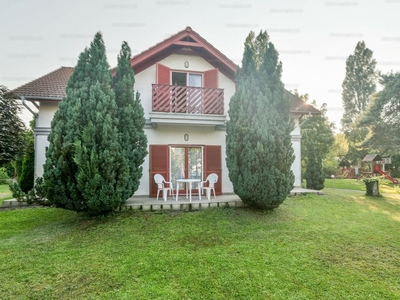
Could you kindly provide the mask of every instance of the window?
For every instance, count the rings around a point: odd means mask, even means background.
[[[171,84],[173,85],[188,86],[197,87],[201,87],[203,86],[202,81],[202,74],[194,73],[174,72],[172,72],[171,77]]]

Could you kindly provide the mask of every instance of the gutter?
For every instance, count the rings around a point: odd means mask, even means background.
[[[29,100],[47,100],[62,101],[62,98],[54,97],[43,97],[31,96],[27,96]],[[23,97],[22,95],[21,97]]]
[[[33,115],[36,117],[38,116],[38,114],[32,111],[32,110],[26,103],[26,98],[24,96],[20,96],[20,97],[22,101],[23,106],[28,109],[31,113]],[[37,109],[39,109],[39,106],[34,102],[32,102]]]

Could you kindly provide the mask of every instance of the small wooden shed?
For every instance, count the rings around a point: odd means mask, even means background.
[[[364,165],[364,176],[367,175],[372,175],[374,172],[375,168],[375,164],[382,164],[382,160],[384,160],[377,154],[367,154],[362,161]]]

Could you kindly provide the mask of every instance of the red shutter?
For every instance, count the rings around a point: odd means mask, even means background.
[[[159,63],[156,63],[156,80],[157,84],[171,85],[170,84],[170,68],[169,68],[166,66]]]
[[[204,74],[204,87],[207,88],[218,88],[218,69],[210,69],[212,70],[205,71]]]
[[[164,177],[166,181],[169,181],[169,149],[168,145],[150,145],[150,173],[149,171],[150,177],[150,197],[156,197],[157,193],[157,186],[154,181],[154,174],[160,174]]]
[[[221,146],[205,146],[204,149],[204,164],[205,166],[204,171],[205,169],[204,180],[205,180],[209,174],[214,173],[218,174],[218,181],[215,186],[216,194],[221,195],[222,193],[222,159]]]

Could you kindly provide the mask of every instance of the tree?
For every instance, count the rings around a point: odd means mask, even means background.
[[[308,146],[308,159],[307,164],[306,171],[304,176],[306,180],[306,187],[309,189],[320,190],[324,188],[325,175],[323,170],[322,167],[322,162],[321,157],[317,154],[315,152],[314,145],[311,141]]]
[[[118,130],[117,107],[114,93],[111,87],[112,79],[107,60],[105,47],[101,33],[97,33],[89,48],[84,50],[80,55],[76,67],[67,84],[66,95],[61,103],[51,123],[51,132],[48,138],[49,146],[46,152],[46,162],[44,166],[44,188],[48,200],[57,207],[92,214],[100,214],[109,212],[115,209],[126,200],[123,197],[128,178],[128,166],[127,159],[123,156],[119,142]]]
[[[25,152],[25,154],[22,159],[22,166],[21,171],[18,175],[18,184],[24,193],[28,193],[34,186],[34,170],[35,162],[34,139],[34,131],[36,119],[36,115],[30,123],[30,129],[26,133],[26,142],[27,146]]]
[[[384,153],[387,155],[391,155],[400,154],[400,137],[398,133],[400,132],[400,72],[398,73],[391,73],[382,75],[379,81],[383,88],[381,91],[376,94],[373,98],[367,111],[361,116],[357,122],[357,126],[367,128],[369,129],[369,133],[363,142],[363,146],[373,149],[380,153]]]
[[[118,64],[115,77],[114,76],[113,85],[118,112],[119,123],[118,127],[121,147],[123,155],[128,162],[129,174],[129,179],[127,185],[125,186],[122,198],[127,199],[138,189],[143,172],[141,165],[142,165],[147,154],[147,138],[144,132],[145,121],[143,108],[141,104],[140,96],[139,92],[134,93],[133,88],[135,82],[133,69],[130,64],[131,56],[131,50],[128,44],[124,41],[118,59]]]
[[[291,101],[287,95],[281,80],[282,70],[282,64],[278,60],[278,54],[266,31],[261,31],[256,38],[254,32],[250,32],[245,42],[245,48],[242,61],[242,67],[237,69],[236,75],[237,89],[230,102],[229,111],[229,119],[227,123],[226,148],[226,161],[234,191],[246,204],[264,209],[270,209],[278,207],[286,198],[293,187],[294,177],[291,167],[294,160],[294,153],[291,143],[291,132],[294,128],[294,123],[290,114]]]
[[[355,127],[357,118],[366,110],[370,101],[371,97],[376,91],[376,80],[377,76],[375,68],[376,68],[376,60],[372,58],[373,53],[370,49],[366,48],[364,41],[358,42],[353,55],[349,56],[346,61],[346,74],[342,86],[342,97],[344,112],[341,122],[342,126],[342,131],[344,132],[349,143],[349,153],[347,159],[349,164],[357,165],[362,154],[357,149],[358,143],[361,142],[367,133],[366,128],[359,128]]]
[[[17,102],[13,93],[4,86],[0,85],[0,156],[0,167],[16,159],[23,151],[25,147],[25,141],[24,136],[26,128],[24,124],[19,117],[19,113],[21,112],[21,106]]]
[[[322,113],[320,115],[304,116],[303,117],[300,122],[302,123],[301,128],[302,140],[301,138],[302,168],[304,172],[307,164],[308,154],[308,147],[311,141],[313,143],[316,154],[320,156],[322,160],[324,160],[333,146],[335,142],[334,132],[335,128],[335,124],[329,121],[328,117],[326,116],[327,110],[327,104],[323,103],[318,110]],[[295,89],[294,94],[307,103],[309,99],[307,94],[303,95],[299,95]],[[316,102],[314,99],[310,104],[316,108]]]
[[[335,141],[333,147],[331,147],[324,160],[323,161],[323,165],[324,173],[334,175],[338,172],[339,166],[343,166],[342,162],[348,151],[348,143],[343,133],[337,133],[335,136]]]

